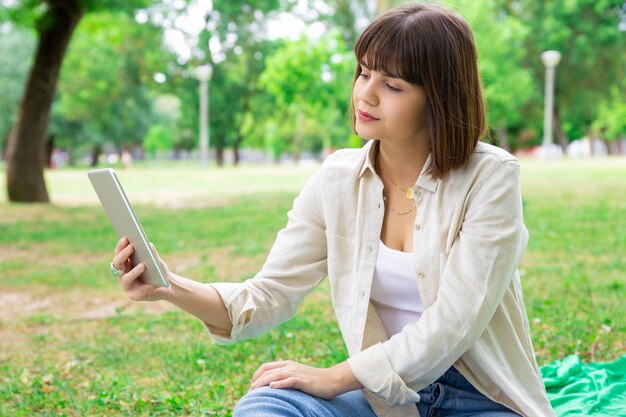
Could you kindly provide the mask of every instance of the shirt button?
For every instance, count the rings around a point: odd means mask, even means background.
[[[420,272],[417,274],[418,278],[424,278],[424,273],[422,272]]]
[[[421,227],[418,223],[417,225],[416,223],[415,228],[416,231],[421,229]]]
[[[372,252],[372,248],[373,247],[369,246],[368,245],[367,250],[370,254]]]

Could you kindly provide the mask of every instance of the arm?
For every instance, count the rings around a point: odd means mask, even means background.
[[[320,183],[323,168],[314,174],[294,201],[292,209],[288,213],[288,224],[279,232],[263,266],[256,276],[242,283],[219,282],[211,284],[223,301],[233,326],[229,333],[217,332],[208,324],[207,329],[212,339],[218,343],[231,343],[237,340],[254,338],[292,317],[306,295],[318,285],[327,274],[327,250],[325,228],[322,210]]]
[[[133,265],[129,258],[133,250],[126,239],[120,240],[115,250],[114,265],[124,265],[127,272],[120,279],[123,288],[132,300],[167,300],[202,320],[214,341],[221,343],[231,343],[238,339],[252,338],[285,321],[292,316],[305,296],[318,285],[326,275],[326,236],[321,206],[320,183],[321,169],[307,182],[288,214],[288,222],[285,228],[279,232],[262,270],[253,278],[241,283],[223,283],[204,284],[178,276],[168,271],[164,262],[159,258],[165,270],[171,286],[167,288],[143,283],[136,278],[143,272],[143,264]]]
[[[170,272],[167,266],[153,247],[170,283],[170,287],[161,287],[144,283],[137,279],[145,269],[143,263],[133,266],[130,257],[135,249],[129,244],[127,238],[122,238],[116,246],[113,261],[113,265],[125,265],[126,272],[119,279],[123,289],[133,301],[145,301],[164,300],[168,301],[201,320],[218,332],[228,334],[232,327],[226,308],[218,292],[209,285],[176,275]]]

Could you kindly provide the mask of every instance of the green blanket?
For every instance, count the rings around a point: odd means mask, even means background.
[[[578,356],[571,355],[540,368],[547,391],[549,399],[558,417],[567,416],[626,417],[626,354],[614,362],[600,363],[583,363]]]

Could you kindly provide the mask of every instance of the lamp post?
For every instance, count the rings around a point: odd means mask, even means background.
[[[203,166],[208,166],[209,134],[209,84],[212,74],[212,67],[208,64],[195,68],[195,74],[200,82],[200,119],[200,136],[199,140],[200,160]]]
[[[541,55],[541,60],[546,68],[545,83],[544,114],[544,135],[543,140],[544,154],[552,152],[548,149],[552,147],[553,127],[554,90],[554,84],[555,68],[558,64],[561,58],[561,54],[557,51],[553,50],[543,51]]]

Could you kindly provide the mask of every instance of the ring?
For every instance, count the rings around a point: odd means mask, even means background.
[[[111,262],[110,267],[112,275],[116,277],[120,277],[125,271],[125,269],[120,269],[116,268],[114,264],[112,263]]]

